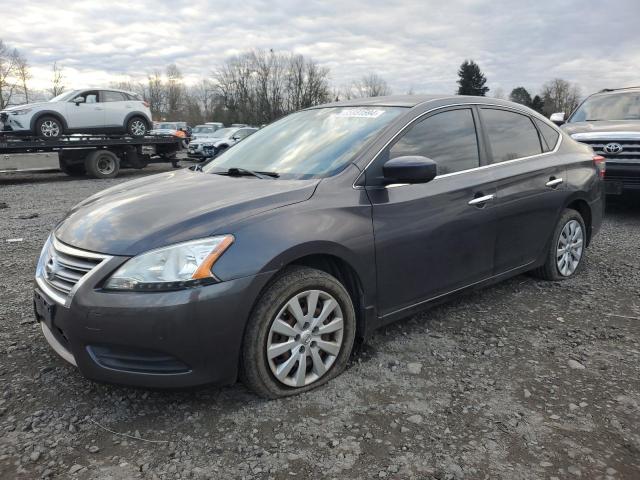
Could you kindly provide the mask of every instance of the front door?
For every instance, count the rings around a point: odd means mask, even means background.
[[[84,91],[77,95],[67,103],[66,110],[66,116],[68,128],[74,130],[80,131],[87,129],[104,128],[105,114],[103,106],[99,100],[99,93],[96,89],[91,91]],[[84,98],[84,102],[75,104],[74,100],[79,97]]]
[[[440,111],[416,122],[398,139],[383,151],[366,171],[367,192],[371,201],[375,241],[379,311],[383,317],[488,278],[492,275],[495,238],[495,184],[488,169],[479,169],[481,158],[476,126],[478,118],[470,107]],[[407,155],[420,155],[433,159],[438,165],[438,177],[425,184],[380,186],[382,166],[387,159]]]

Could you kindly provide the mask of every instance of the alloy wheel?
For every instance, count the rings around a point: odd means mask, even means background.
[[[339,304],[331,294],[322,290],[308,290],[297,294],[287,301],[273,320],[267,338],[266,355],[271,372],[278,381],[290,387],[302,387],[315,382],[327,373],[334,363],[342,347],[344,330],[343,312]]]
[[[134,136],[143,136],[146,132],[146,126],[142,120],[135,120],[131,123],[130,128],[130,133]]]
[[[41,128],[41,132],[44,137],[55,137],[59,136],[60,132],[60,126],[56,121],[52,120],[47,120],[42,123]]]
[[[580,262],[582,256],[584,245],[584,235],[582,226],[577,220],[570,220],[563,228],[558,239],[556,250],[556,254],[557,268],[561,275],[567,277],[573,274],[576,270]]]

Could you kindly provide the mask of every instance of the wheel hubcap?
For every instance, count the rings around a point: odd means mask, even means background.
[[[562,276],[570,276],[576,271],[581,259],[583,251],[584,236],[581,224],[575,220],[570,220],[563,228],[559,237],[557,247],[557,267]]]
[[[146,131],[146,127],[142,121],[136,120],[131,125],[131,133],[136,136],[140,136],[144,135]]]
[[[333,296],[323,290],[309,290],[295,295],[284,305],[273,321],[267,337],[267,359],[272,373],[279,382],[292,387],[301,387],[311,384],[326,374],[334,363],[342,346],[344,327],[343,315],[340,306]]]
[[[41,126],[41,132],[43,136],[48,137],[57,137],[60,133],[60,128],[56,121],[48,120],[43,122]]]

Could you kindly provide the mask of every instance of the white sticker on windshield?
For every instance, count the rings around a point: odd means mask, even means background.
[[[384,110],[364,108],[345,108],[338,113],[333,115],[337,117],[358,118],[376,118],[383,114]]]

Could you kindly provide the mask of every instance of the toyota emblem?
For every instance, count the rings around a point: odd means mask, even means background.
[[[615,155],[620,154],[623,150],[623,148],[621,144],[617,143],[609,143],[604,146],[604,152],[608,154]]]

